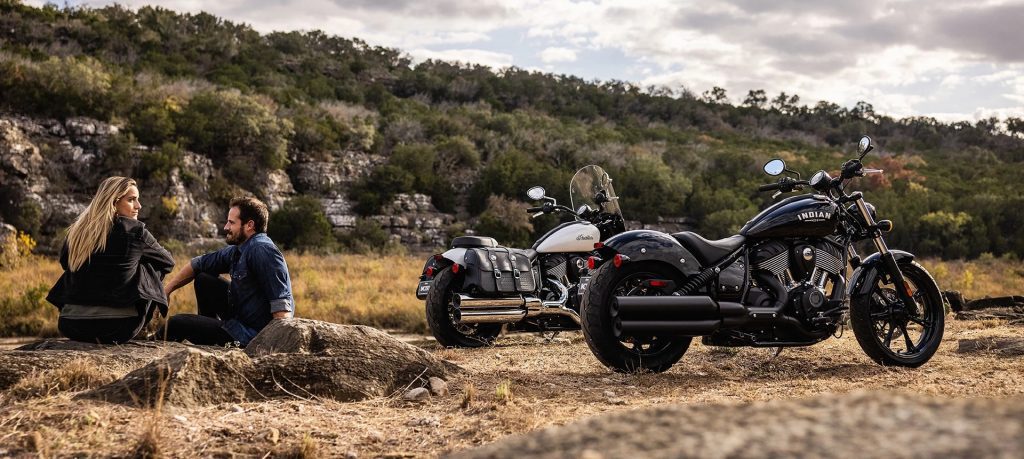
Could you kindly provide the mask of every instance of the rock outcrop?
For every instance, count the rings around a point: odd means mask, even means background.
[[[453,454],[452,458],[595,458],[641,457],[648,458],[715,457],[757,458],[772,457],[930,457],[1017,457],[1024,447],[1024,400],[1017,398],[994,400],[953,400],[896,393],[879,391],[735,405],[684,405],[649,408],[607,414],[566,425],[507,438],[480,448]]]
[[[59,244],[48,244],[48,238],[57,236],[87,205],[107,169],[113,164],[136,171],[144,156],[155,150],[139,145],[132,148],[128,157],[111,161],[108,152],[111,142],[120,131],[118,126],[85,118],[72,118],[65,121],[2,115],[0,119],[0,185],[9,189],[4,192],[20,201],[32,201],[39,209],[41,250],[57,250]],[[218,202],[235,184],[228,184],[209,157],[185,151],[180,164],[171,171],[140,181],[141,200],[144,204],[140,217],[143,221],[157,223],[159,237],[191,242],[216,237],[226,212]],[[383,156],[361,151],[339,151],[317,158],[296,155],[286,170],[259,170],[248,191],[264,198],[271,210],[277,210],[298,193],[319,198],[330,223],[340,232],[355,227],[357,216],[346,196],[350,187],[387,159]],[[393,239],[415,250],[431,250],[447,241],[446,227],[454,221],[454,216],[439,212],[425,195],[401,195],[379,215],[371,217],[392,234]]]

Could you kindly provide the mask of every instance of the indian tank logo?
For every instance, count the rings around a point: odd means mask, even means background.
[[[830,212],[820,211],[811,211],[807,212],[803,212],[798,215],[798,219],[802,221],[823,221],[831,219],[832,215]]]
[[[589,240],[593,240],[593,236],[585,234],[581,234],[577,236],[576,240],[578,241]]]

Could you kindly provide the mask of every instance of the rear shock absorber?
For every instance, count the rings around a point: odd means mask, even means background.
[[[704,270],[689,279],[676,293],[681,296],[689,295],[695,291],[700,287],[706,284],[718,274],[720,268],[714,267]]]

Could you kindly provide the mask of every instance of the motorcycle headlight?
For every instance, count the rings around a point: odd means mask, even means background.
[[[861,224],[866,226],[867,222],[863,221],[863,219],[859,210],[857,207],[856,203],[851,203],[847,208],[847,212],[856,217]],[[876,212],[875,208],[872,204],[865,202],[865,206],[870,214],[873,221],[878,221]]]

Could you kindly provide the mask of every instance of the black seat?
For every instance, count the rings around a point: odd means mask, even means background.
[[[524,249],[520,251],[525,254],[531,262],[537,259],[539,253],[535,250],[531,249]]]
[[[466,248],[489,247],[497,247],[498,245],[497,241],[493,238],[489,237],[471,236],[461,236],[453,239],[452,244],[452,248]]]
[[[697,257],[700,264],[705,267],[715,263],[736,250],[745,242],[745,236],[737,235],[714,241],[708,240],[693,232],[679,232],[671,235],[677,240]]]

